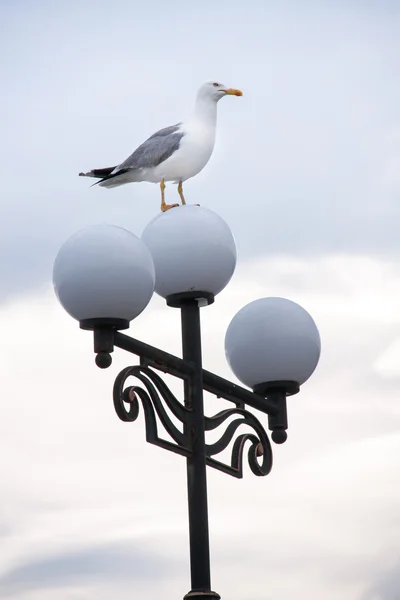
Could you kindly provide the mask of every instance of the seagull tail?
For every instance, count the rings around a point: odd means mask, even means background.
[[[125,183],[130,182],[121,180],[121,176],[129,171],[129,169],[121,169],[114,173],[115,167],[107,167],[109,168],[94,169],[86,173],[82,172],[78,176],[91,177],[99,179],[90,187],[92,187],[95,185],[99,185],[103,187],[115,187]]]
[[[114,167],[110,167],[98,169],[94,169],[87,172],[86,173],[82,172],[79,173],[79,176],[90,177],[92,177],[100,179],[106,178],[113,172],[116,167],[115,165]]]

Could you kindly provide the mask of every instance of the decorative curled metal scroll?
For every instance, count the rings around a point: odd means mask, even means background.
[[[162,379],[149,368],[140,366],[126,367],[120,372],[115,381],[113,392],[114,406],[117,414],[122,421],[135,421],[139,414],[139,405],[138,398],[140,399],[144,410],[146,433],[146,441],[169,450],[190,457],[189,437],[185,433],[179,430],[171,420],[163,405],[162,398],[167,406],[178,420],[184,424],[188,410],[180,403]],[[160,438],[158,434],[157,419],[157,414],[163,426],[175,443]],[[132,376],[139,380],[145,387],[134,386],[124,387],[127,379]]]
[[[142,366],[134,366],[123,369],[115,380],[113,393],[114,405],[117,414],[122,421],[129,422],[135,421],[139,414],[139,399],[142,403],[145,418],[146,438],[148,442],[187,457],[191,456],[191,440],[185,426],[188,422],[190,411],[178,400],[165,383],[152,369]],[[250,412],[241,408],[232,408],[220,412],[212,417],[205,417],[205,432],[219,428],[228,419],[233,416],[238,417],[229,423],[218,441],[206,445],[206,460],[208,465],[238,478],[243,477],[243,456],[246,444],[250,443],[248,454],[248,462],[253,473],[258,476],[265,476],[271,471],[273,459],[271,446],[266,432],[258,419]],[[251,428],[253,432],[239,434],[233,442],[230,465],[217,460],[213,456],[224,451],[232,441],[239,427],[244,425]],[[158,435],[157,417],[173,441],[165,440]],[[164,403],[182,425],[182,431],[174,424],[164,407]],[[125,386],[129,377],[133,377],[141,382],[142,386]]]
[[[250,446],[248,452],[248,459],[249,465],[253,473],[258,476],[263,476],[268,475],[272,468],[273,458],[271,446],[266,432],[258,419],[250,412],[244,409],[232,408],[221,412],[210,418],[205,417],[205,427],[207,432],[218,427],[230,417],[237,414],[240,417],[230,422],[223,434],[217,442],[206,445],[207,463],[211,466],[239,478],[243,477],[243,455],[246,443],[250,441]],[[231,465],[226,465],[212,458],[213,455],[218,454],[227,448],[231,442],[238,428],[243,425],[251,427],[255,433],[247,433],[241,434],[235,439],[232,450],[231,457]],[[262,461],[260,465],[259,458],[262,455]]]

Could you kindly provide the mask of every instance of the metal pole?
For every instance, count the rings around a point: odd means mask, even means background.
[[[182,345],[183,361],[192,362],[195,367],[193,374],[185,382],[185,404],[191,411],[187,428],[191,438],[192,454],[187,460],[187,476],[190,548],[191,591],[184,597],[188,600],[211,600],[220,599],[219,595],[211,591],[209,537],[207,497],[206,462],[203,394],[202,379],[202,362],[200,316],[200,312],[197,300],[193,299],[182,300],[181,309],[182,337]]]

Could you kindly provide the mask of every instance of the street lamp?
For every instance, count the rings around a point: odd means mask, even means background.
[[[229,283],[236,265],[236,247],[231,231],[225,222],[213,212],[202,207],[185,205],[159,215],[148,224],[140,239],[125,229],[108,225],[93,226],[72,236],[61,248],[55,262],[53,277],[56,294],[66,311],[79,322],[81,329],[93,330],[96,364],[102,369],[111,365],[111,354],[116,346],[140,357],[140,364],[123,369],[116,378],[113,393],[115,410],[122,421],[135,421],[139,413],[139,401],[144,409],[146,441],[186,457],[187,471],[190,545],[191,590],[184,598],[188,600],[214,600],[221,597],[211,589],[206,470],[207,465],[238,478],[242,478],[244,446],[248,445],[248,462],[253,473],[258,476],[268,475],[272,467],[272,450],[265,428],[247,406],[267,414],[272,440],[278,444],[285,442],[287,425],[286,397],[295,394],[316,368],[320,354],[320,337],[316,326],[310,315],[296,303],[283,298],[263,298],[250,303],[235,315],[228,328],[225,340],[226,357],[236,377],[253,392],[202,368],[200,308],[213,303],[215,296]],[[145,309],[154,291],[165,299],[168,306],[181,309],[182,359],[121,333]],[[210,417],[204,415],[203,390],[235,405]],[[156,371],[167,373],[182,380],[184,384],[183,402],[177,399]],[[217,442],[207,443],[205,434],[222,426],[228,422]],[[229,464],[216,459],[230,444],[232,448]],[[159,437],[159,422],[170,438]],[[135,378],[137,385],[125,385],[129,378]]]

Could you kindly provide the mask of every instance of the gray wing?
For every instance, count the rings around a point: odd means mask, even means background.
[[[179,147],[184,133],[178,132],[181,124],[178,124],[164,128],[158,131],[151,136],[142,144],[122,163],[115,169],[112,175],[116,174],[122,170],[127,170],[147,168],[156,166],[168,159]]]

